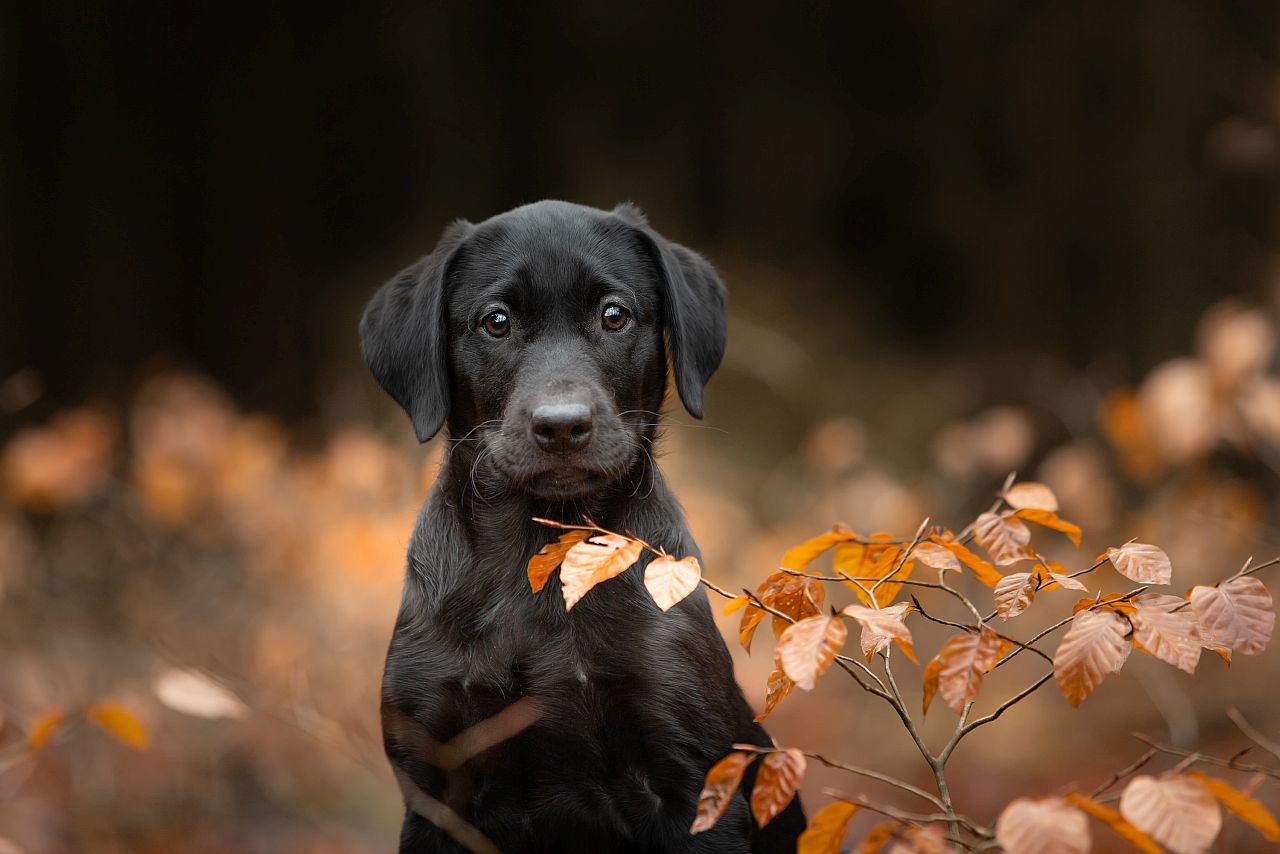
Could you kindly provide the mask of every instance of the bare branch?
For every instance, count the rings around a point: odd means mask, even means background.
[[[1133,733],[1133,737],[1152,748],[1166,754],[1188,758],[1194,758],[1195,762],[1229,768],[1234,770],[1262,774],[1280,781],[1280,769],[1248,763],[1242,763],[1234,759],[1223,759],[1177,748],[1160,744],[1141,733]]]
[[[1144,766],[1156,755],[1157,751],[1153,747],[1128,766],[1121,770],[1116,772],[1106,781],[1094,789],[1089,795],[1090,799],[1095,800],[1110,788],[1122,779],[1136,772]]]
[[[1246,737],[1265,750],[1280,759],[1280,744],[1264,734],[1246,720],[1240,711],[1235,706],[1231,706],[1226,709],[1227,715]]]

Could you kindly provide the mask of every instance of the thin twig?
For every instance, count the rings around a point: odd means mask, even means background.
[[[1235,770],[1261,774],[1276,779],[1280,779],[1280,769],[1248,763],[1243,763],[1233,760],[1226,760],[1219,758],[1160,744],[1141,733],[1133,733],[1133,737],[1148,746],[1160,752],[1185,758],[1194,756],[1197,762],[1228,768]]]
[[[1110,788],[1122,779],[1136,772],[1148,763],[1158,752],[1152,747],[1134,762],[1125,768],[1116,772],[1107,780],[1094,789],[1088,796],[1091,800],[1095,800]]]
[[[1227,715],[1246,737],[1265,750],[1280,759],[1280,744],[1264,734],[1246,720],[1240,711],[1235,706],[1229,706],[1226,710]]]

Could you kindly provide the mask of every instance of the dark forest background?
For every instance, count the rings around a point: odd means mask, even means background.
[[[1078,367],[1113,352],[1140,371],[1177,349],[1198,313],[1218,296],[1251,288],[1276,229],[1275,134],[1240,117],[1280,109],[1267,69],[1276,52],[1276,5],[1265,2],[1002,3],[696,4],[455,4],[402,2],[345,9],[126,4],[6,4],[0,23],[3,100],[0,203],[0,374],[30,366],[42,377],[48,407],[128,384],[151,358],[198,364],[250,406],[306,416],[331,369],[357,361],[354,325],[363,300],[381,280],[430,247],[451,217],[483,218],[520,203],[553,196],[606,206],[628,198],[642,205],[663,231],[716,257],[735,250],[798,277],[786,297],[817,338],[833,336],[868,357],[888,346],[935,353],[1048,348]]]

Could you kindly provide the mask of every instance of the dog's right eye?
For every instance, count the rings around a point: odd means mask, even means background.
[[[510,328],[510,319],[506,313],[502,311],[493,311],[486,315],[482,320],[482,327],[486,333],[495,338],[502,338],[509,334]]]

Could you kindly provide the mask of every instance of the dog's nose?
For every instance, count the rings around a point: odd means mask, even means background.
[[[582,448],[589,442],[592,430],[592,415],[590,407],[583,403],[575,402],[557,402],[537,406],[532,412],[531,427],[533,435],[539,446],[545,450],[563,452]]]

